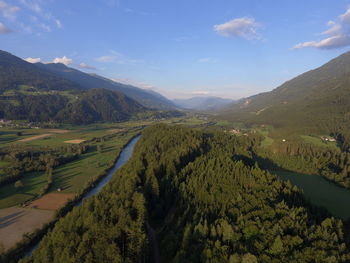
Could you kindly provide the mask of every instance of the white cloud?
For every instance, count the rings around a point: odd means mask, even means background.
[[[83,63],[80,63],[79,66],[81,68],[92,70],[96,70],[96,68],[87,64]]]
[[[96,58],[96,61],[104,63],[106,63],[114,62],[118,61],[118,56],[112,55],[105,55],[107,56],[103,56]]]
[[[59,19],[55,19],[55,21],[57,28],[61,29],[62,28],[62,24],[60,20]]]
[[[20,21],[19,25],[25,33],[29,33],[29,34],[33,32],[32,27],[27,24],[21,23]]]
[[[73,60],[65,56],[64,56],[61,58],[58,57],[53,60],[52,63],[61,63],[67,66],[67,65],[72,64]]]
[[[217,60],[210,57],[204,57],[206,58],[202,58],[198,59],[198,62],[201,63],[216,63],[217,61]]]
[[[41,0],[18,0],[21,5],[21,6],[24,10],[25,8],[27,13],[31,13],[30,18],[31,22],[33,23],[31,26],[39,28],[43,31],[46,32],[52,32],[52,28],[55,27],[59,29],[63,27],[61,20],[58,19],[45,9],[45,5],[46,5],[52,2],[53,1]]]
[[[110,52],[111,54],[99,57],[95,59],[97,62],[106,63],[126,64],[137,64],[142,63],[145,61],[135,59],[131,59],[127,57],[122,54],[112,50]]]
[[[51,32],[52,31],[50,26],[46,24],[42,23],[38,25],[40,26],[39,27],[43,29],[43,30],[47,32]]]
[[[139,87],[145,89],[155,89],[155,86],[152,85],[144,82],[141,82],[129,79],[121,78],[112,78],[113,81],[116,82],[128,85],[133,85],[131,86]]]
[[[322,49],[333,49],[345,47],[350,45],[350,6],[346,12],[338,17],[337,22],[333,21],[329,21],[326,25],[330,28],[320,34],[328,36],[323,39],[317,41],[313,41],[303,42],[298,44],[293,47],[295,49],[310,47]]]
[[[214,26],[214,30],[219,34],[226,37],[239,37],[250,40],[256,39],[260,39],[260,35],[256,32],[260,28],[260,24],[256,22],[254,18],[244,17],[240,17],[242,18],[237,18],[229,21],[223,24],[215,25]]]
[[[41,62],[41,58],[33,58],[29,57],[24,60],[30,63],[36,63]]]
[[[15,20],[17,13],[20,9],[19,7],[10,5],[3,1],[0,1],[0,15],[4,16],[6,18],[11,20]]]
[[[13,31],[0,22],[0,34],[5,34],[13,32]]]
[[[43,13],[43,7],[42,9],[40,1],[30,0],[20,0],[20,3],[29,9],[36,13],[41,14]]]
[[[202,58],[197,61],[200,63],[206,63],[211,61],[211,58]]]

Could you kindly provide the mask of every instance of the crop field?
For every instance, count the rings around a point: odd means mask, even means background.
[[[74,199],[74,194],[53,193],[49,193],[40,198],[35,200],[28,205],[28,207],[37,209],[52,210],[54,211],[59,209],[65,205],[69,199]]]
[[[0,208],[5,208],[17,205],[36,197],[40,191],[40,190],[47,182],[47,177],[44,172],[34,172],[25,174],[21,180],[24,186],[20,189],[16,189],[13,183],[5,185],[0,187]]]
[[[53,217],[54,213],[53,211],[34,209],[23,208],[15,207],[3,209],[0,210],[0,240],[6,251],[13,246],[18,242],[22,240],[24,234],[32,232],[42,227],[42,225],[50,221]]]

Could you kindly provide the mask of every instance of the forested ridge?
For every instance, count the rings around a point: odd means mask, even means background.
[[[93,89],[86,91],[74,92],[74,100],[69,100],[68,97],[61,94],[42,94],[24,95],[20,93],[11,96],[10,100],[0,100],[0,118],[15,120],[25,120],[35,122],[54,122],[78,124],[87,124],[95,122],[115,122],[128,120],[138,113],[147,111],[148,109],[121,93],[105,89]],[[11,100],[17,101],[13,104]]]
[[[135,148],[133,156],[126,165],[117,172],[110,184],[105,187],[100,194],[92,198],[60,220],[53,230],[45,237],[31,258],[23,262],[154,262],[154,258],[158,256],[162,262],[302,262],[349,262],[350,256],[342,221],[331,217],[327,213],[308,204],[298,188],[280,180],[266,171],[260,169],[253,156],[260,139],[254,136],[232,136],[221,133],[208,133],[176,126],[156,125],[145,130]],[[153,255],[154,240],[150,239],[146,230],[146,224],[156,230],[160,255]]]

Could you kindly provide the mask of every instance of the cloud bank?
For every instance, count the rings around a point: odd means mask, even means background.
[[[323,49],[333,49],[345,47],[350,45],[350,6],[345,13],[338,16],[337,21],[330,20],[327,24],[329,28],[325,31],[320,34],[326,36],[326,37],[318,41],[313,41],[303,42],[298,44],[293,47],[294,49],[298,49],[310,47],[314,48]]]
[[[6,2],[2,1],[0,1],[0,15],[10,20],[15,20],[17,13],[20,9],[19,7],[8,4]]]
[[[92,70],[96,70],[96,68],[85,63],[81,63],[78,65],[80,68]]]
[[[33,58],[29,57],[24,60],[30,63],[36,63],[41,62],[41,58]]]
[[[52,63],[60,63],[66,65],[66,66],[73,63],[73,60],[65,56],[61,57],[63,58],[56,57],[58,58],[53,59]]]

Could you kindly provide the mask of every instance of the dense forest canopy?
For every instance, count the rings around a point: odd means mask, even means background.
[[[89,200],[59,221],[55,227],[43,240],[31,258],[26,259],[22,262],[115,262],[167,262],[344,262],[350,261],[349,247],[343,229],[343,221],[331,217],[323,211],[309,205],[298,188],[259,168],[254,155],[260,142],[258,136],[232,136],[222,133],[208,133],[176,126],[156,125],[145,130],[135,148],[133,156],[127,164],[117,172],[109,185],[98,195]]]
[[[135,101],[118,92],[105,89],[92,89],[85,91],[81,91],[77,93],[73,93],[69,96],[74,97],[71,101],[68,96],[60,93],[46,94],[37,93],[39,94],[25,95],[19,93],[11,97],[17,101],[14,103],[4,101],[0,101],[4,106],[0,108],[0,118],[15,120],[26,120],[34,122],[57,122],[79,124],[85,124],[102,121],[107,122],[115,122],[129,120],[134,114],[146,111],[147,109]]]

